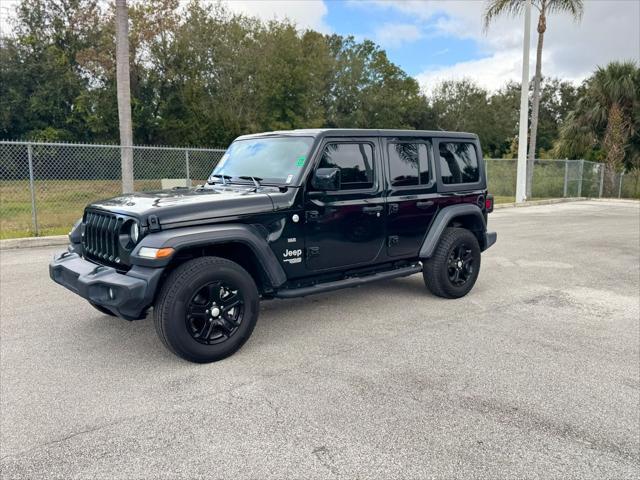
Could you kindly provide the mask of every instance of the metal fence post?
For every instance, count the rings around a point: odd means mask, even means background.
[[[581,197],[582,195],[583,176],[584,170],[584,159],[580,159],[580,171],[578,188],[577,197]]]
[[[600,176],[599,194],[599,198],[602,198],[603,196],[604,176],[604,166],[603,164],[599,164]]]
[[[619,191],[618,198],[621,198],[622,187],[624,171],[620,173],[619,184]]]
[[[187,187],[191,187],[190,171],[190,162],[189,153],[188,149],[185,149],[185,156],[186,176],[186,185]]]
[[[563,194],[563,198],[567,198],[568,188],[568,169],[569,171],[568,164],[568,159],[563,162],[565,163],[564,180]]]
[[[32,222],[35,236],[39,236],[39,231],[37,217],[37,210],[35,192],[34,176],[33,161],[33,152],[32,145],[29,143],[27,146],[28,159],[29,175],[30,188],[31,198]]]

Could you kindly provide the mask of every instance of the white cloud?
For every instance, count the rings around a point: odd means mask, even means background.
[[[435,31],[442,33],[451,33],[458,37],[478,36],[481,32],[481,25],[476,21],[484,8],[484,2],[477,0],[401,0],[373,0],[369,2],[363,2],[359,0],[348,0],[349,4],[354,7],[367,8],[376,7],[380,9],[395,10],[403,13],[418,21],[431,22],[439,14],[446,14],[449,19],[439,19],[434,23],[430,25]]]
[[[382,9],[394,9],[422,21],[425,29],[434,35],[475,40],[484,57],[451,65],[444,63],[440,66],[431,67],[416,76],[425,89],[430,90],[435,82],[446,79],[472,78],[487,88],[497,89],[510,79],[520,80],[522,65],[522,54],[523,18],[499,17],[485,34],[482,30],[482,14],[486,4],[482,1],[456,0],[409,0],[400,2],[389,0],[375,0],[375,7]],[[552,14],[547,21],[542,67],[543,75],[560,77],[577,83],[589,76],[598,65],[603,65],[615,60],[640,60],[640,2],[633,0],[586,0],[583,20],[579,24],[567,15]],[[535,58],[537,14],[534,8],[532,14],[531,63]],[[530,70],[533,75],[533,63]]]
[[[249,16],[256,17],[263,21],[288,19],[303,29],[312,29],[325,33],[329,33],[332,29],[325,23],[325,16],[329,12],[324,0],[229,0],[224,2],[231,11]]]
[[[8,35],[10,33],[12,25],[11,26],[11,21],[15,16],[16,11],[18,4],[18,0],[0,0],[0,34],[4,35]]]
[[[486,58],[458,63],[451,66],[435,67],[415,76],[425,92],[431,93],[434,87],[442,81],[451,80],[470,79],[490,90],[497,90],[509,81],[521,81],[522,52],[511,50],[498,52]],[[533,73],[533,59],[531,59],[530,68]]]
[[[420,39],[424,36],[420,28],[415,25],[403,23],[399,24],[395,23],[386,23],[375,31],[374,40],[384,47],[392,48],[396,48],[406,43],[410,43]]]

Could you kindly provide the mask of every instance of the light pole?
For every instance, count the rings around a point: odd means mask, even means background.
[[[516,203],[523,203],[526,199],[526,168],[527,152],[528,112],[529,74],[530,27],[531,9],[531,0],[525,0],[525,17],[523,47],[523,57],[522,74],[519,133],[516,185]]]
[[[131,115],[130,84],[129,55],[128,20],[128,11],[127,0],[116,0],[116,75],[117,97],[119,120],[120,142],[122,181],[122,193],[130,193],[134,191],[132,122]]]

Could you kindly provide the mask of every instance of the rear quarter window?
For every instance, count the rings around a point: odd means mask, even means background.
[[[479,161],[475,146],[472,142],[454,142],[440,141],[438,151],[441,180],[443,184],[450,185],[479,182],[480,178]]]

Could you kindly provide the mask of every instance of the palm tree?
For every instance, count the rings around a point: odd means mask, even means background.
[[[640,69],[635,62],[612,62],[604,68],[598,67],[594,75],[585,81],[585,93],[578,101],[574,110],[570,112],[561,130],[561,135],[556,148],[557,153],[564,156],[582,156],[594,151],[604,155],[606,178],[606,194],[614,193],[614,184],[616,172],[621,171],[624,166],[639,168],[640,162]]]
[[[134,191],[133,172],[132,129],[130,91],[129,56],[128,21],[128,9],[126,0],[116,0],[116,70],[117,92],[121,153],[122,185],[123,193],[129,193]]]
[[[536,148],[536,143],[540,98],[540,86],[542,77],[541,68],[544,37],[547,27],[547,14],[567,12],[577,21],[581,19],[584,9],[583,0],[532,0],[532,6],[536,8],[539,13],[537,29],[538,35],[536,58],[536,66],[532,104],[530,133],[527,163],[526,197],[531,198],[533,171]],[[516,16],[524,11],[525,4],[524,0],[488,0],[484,15],[484,26],[486,30],[494,19],[503,14]]]

